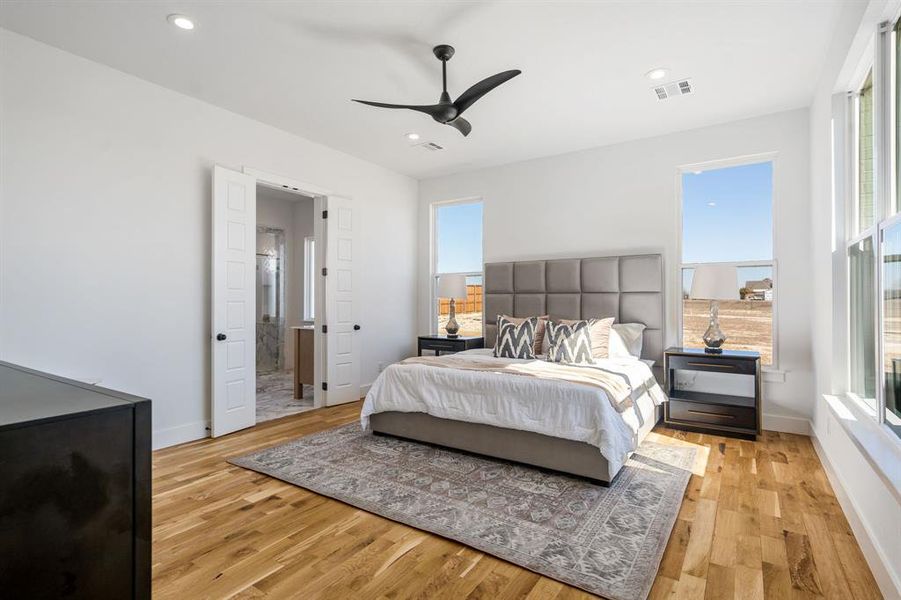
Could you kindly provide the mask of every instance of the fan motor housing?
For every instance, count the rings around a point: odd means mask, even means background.
[[[434,47],[433,49],[433,53],[439,60],[443,61],[447,61],[451,59],[455,53],[455,49],[451,46],[446,44],[442,44]]]

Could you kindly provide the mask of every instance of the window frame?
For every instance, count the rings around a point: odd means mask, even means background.
[[[881,23],[873,33],[855,70],[843,109],[847,139],[833,151],[842,152],[847,159],[840,162],[834,160],[832,165],[847,181],[842,200],[844,219],[843,231],[835,237],[844,237],[841,273],[844,277],[844,328],[843,359],[846,378],[841,395],[850,399],[876,422],[881,431],[901,445],[901,439],[891,429],[887,421],[884,361],[885,319],[884,243],[886,230],[901,223],[901,207],[896,204],[897,180],[898,176],[896,131],[898,102],[896,50],[897,34],[895,30],[901,15],[896,14],[892,19]],[[851,296],[849,251],[852,246],[867,238],[871,239],[874,250],[874,315],[876,383],[874,399],[861,398],[851,390],[852,351],[850,301]],[[871,72],[873,80],[873,122],[874,218],[871,226],[858,233],[859,203],[859,100],[860,90]],[[834,113],[833,119],[842,118]]]
[[[877,152],[877,110],[879,110],[877,99],[879,92],[875,82],[877,65],[871,61],[863,63],[862,73],[858,72],[853,89],[849,94],[851,134],[849,138],[852,166],[852,196],[849,221],[852,225],[850,231],[859,239],[866,237],[878,227],[881,210],[881,200],[877,193],[879,173],[876,166],[879,159]],[[860,131],[860,100],[861,92],[867,80],[872,77],[873,101],[872,115],[873,127],[873,194],[874,198],[873,215],[873,222],[866,229],[860,229],[860,173],[859,168],[860,162],[860,146],[858,138]]]
[[[315,236],[306,236],[304,239],[304,280],[303,317],[303,321],[315,321],[315,288],[316,284],[315,249]]]
[[[429,331],[431,335],[439,335],[438,324],[439,317],[438,310],[438,299],[437,294],[438,278],[443,275],[462,275],[466,277],[473,277],[477,276],[482,278],[483,292],[483,313],[481,334],[484,335],[484,328],[485,324],[484,315],[484,242],[485,221],[484,200],[479,196],[448,200],[430,202],[430,292],[430,305],[429,314],[430,324]],[[439,208],[455,205],[464,205],[467,204],[482,204],[482,270],[469,272],[437,272],[438,259],[437,238],[437,212]]]
[[[874,349],[874,365],[880,365],[882,352],[881,335],[879,335],[881,319],[881,259],[880,242],[881,234],[877,236],[878,223],[872,227],[848,241],[844,248],[844,276],[847,283],[845,291],[845,349],[846,353],[845,368],[846,395],[868,411],[878,410],[880,390],[878,372],[876,379],[876,397],[871,399],[860,396],[851,389],[854,378],[852,371],[852,353],[851,346],[853,342],[851,332],[851,267],[850,254],[852,247],[857,245],[864,241],[869,239],[873,248],[874,272],[872,276],[877,288],[874,297],[875,306],[873,312],[873,320],[872,325],[876,331]],[[856,199],[852,199],[849,211],[857,211]],[[852,130],[853,134],[851,144],[857,146],[856,130]],[[856,195],[857,184],[855,175],[851,194]],[[850,164],[856,165],[856,160]]]
[[[682,291],[683,271],[687,268],[695,268],[700,265],[715,264],[742,267],[768,266],[772,268],[773,289],[772,312],[772,363],[761,367],[764,372],[779,373],[779,316],[778,305],[779,287],[777,251],[778,247],[777,234],[777,216],[776,211],[778,191],[776,186],[779,165],[778,158],[780,153],[773,151],[689,164],[678,167],[676,176],[678,196],[676,220],[678,224],[678,234],[676,251],[679,258],[677,265],[677,284],[673,286],[677,309],[677,338],[679,347],[683,345],[683,304]],[[682,183],[684,174],[762,163],[770,162],[772,166],[771,225],[772,259],[768,260],[734,261],[698,263],[683,263],[684,220],[684,199]]]

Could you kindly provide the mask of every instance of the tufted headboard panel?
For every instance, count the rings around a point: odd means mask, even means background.
[[[662,365],[665,329],[664,318],[665,305],[663,259],[661,254],[489,263],[484,266],[484,331],[486,348],[494,345],[496,334],[496,317],[501,314],[521,317],[547,314],[553,319],[579,319],[615,317],[615,323],[642,323],[648,328],[644,331],[642,358],[651,359]]]

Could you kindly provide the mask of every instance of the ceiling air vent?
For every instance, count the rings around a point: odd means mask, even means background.
[[[424,142],[416,145],[424,150],[431,152],[443,150],[445,148],[433,142]]]
[[[693,85],[691,79],[685,79],[664,84],[659,86],[655,86],[653,90],[658,100],[664,100],[673,97],[681,96],[693,93]]]

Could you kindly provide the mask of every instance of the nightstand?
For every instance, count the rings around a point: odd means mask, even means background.
[[[460,336],[456,338],[450,338],[445,335],[418,336],[418,355],[422,356],[423,351],[434,351],[436,356],[443,352],[450,353],[473,349],[482,348],[484,344],[484,338],[480,336],[479,337],[467,336]]]
[[[737,437],[754,440],[760,432],[761,365],[760,356],[758,352],[726,350],[718,354],[707,353],[702,349],[673,347],[666,350],[664,356],[665,387],[669,399],[665,407],[665,424],[670,427],[692,431]],[[752,378],[753,396],[722,394],[689,390],[675,389],[675,374],[676,370],[715,373]]]

